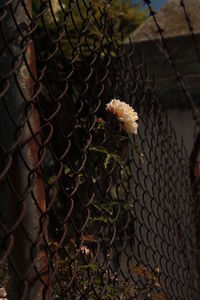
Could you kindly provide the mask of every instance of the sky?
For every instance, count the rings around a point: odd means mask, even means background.
[[[167,3],[167,0],[151,0],[153,8],[157,11],[158,10],[166,3]],[[132,0],[133,3],[139,3],[143,4],[144,2],[141,0]]]

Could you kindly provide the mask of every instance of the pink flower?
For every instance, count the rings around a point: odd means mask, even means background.
[[[86,246],[83,245],[81,248],[81,252],[87,256],[91,255],[90,254],[90,249]]]

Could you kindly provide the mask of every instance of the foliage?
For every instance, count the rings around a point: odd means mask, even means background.
[[[0,266],[0,288],[2,287],[6,288],[7,291],[8,288],[9,277],[8,272],[8,265],[9,264],[5,263],[4,264]]]
[[[158,268],[152,271],[146,270],[148,269],[141,265],[138,266],[130,265],[130,271],[132,276],[136,276],[141,280],[143,280],[143,287],[139,288],[126,279],[120,277],[117,273],[113,273],[111,266],[105,269],[97,262],[94,259],[95,254],[92,249],[92,240],[88,247],[87,245],[88,254],[84,253],[83,246],[78,247],[74,240],[65,247],[65,251],[70,255],[65,259],[59,258],[58,272],[56,287],[54,295],[54,299],[60,299],[61,296],[60,291],[60,287],[62,287],[62,296],[66,297],[67,292],[66,290],[67,284],[70,280],[72,276],[76,276],[76,285],[71,284],[69,291],[70,294],[73,295],[75,300],[78,300],[84,298],[90,300],[96,299],[98,295],[102,294],[101,299],[108,300],[112,300],[119,299],[123,300],[140,299],[163,300],[167,300],[166,296],[162,291],[162,286],[159,280],[159,273]],[[53,243],[48,244],[55,249],[58,253],[57,245]]]
[[[130,170],[126,163],[128,156],[127,148],[134,150],[139,158],[140,152],[136,145],[130,142],[128,135],[122,130],[114,118],[109,118],[102,112],[102,118],[96,118],[92,125],[87,111],[82,110],[73,127],[72,145],[65,160],[63,159],[65,165],[61,180],[65,191],[70,194],[77,186],[76,192],[73,196],[74,206],[67,227],[67,235],[63,244],[63,249],[58,249],[56,242],[50,242],[50,246],[55,254],[55,261],[51,267],[56,272],[55,293],[55,299],[65,297],[68,290],[77,300],[83,295],[90,300],[95,299],[95,293],[102,294],[102,299],[130,299],[140,294],[148,295],[149,288],[141,290],[115,275],[110,267],[105,266],[106,259],[108,254],[103,253],[104,261],[99,258],[95,258],[95,249],[97,242],[102,252],[110,242],[110,235],[114,229],[113,225],[117,215],[119,219],[114,226],[120,226],[125,223],[134,206],[133,199],[127,199],[126,190],[130,182]],[[51,90],[59,95],[62,88],[62,83],[71,71],[71,60],[75,61],[76,67],[73,74],[70,78],[70,84],[74,88],[68,91],[71,109],[80,94],[80,77],[86,70],[87,60],[91,58],[94,52],[102,59],[107,53],[115,59],[115,47],[146,19],[146,12],[140,10],[138,5],[132,5],[130,1],[122,1],[116,0],[112,1],[90,0],[73,1],[63,0],[61,8],[57,9],[54,1],[49,2],[49,8],[47,4],[39,5],[39,1],[33,1],[33,13],[36,18],[40,13],[42,17],[37,19],[38,28],[35,33],[36,49],[42,54],[43,62],[38,54],[37,57],[38,72],[42,69],[42,63],[48,64],[48,70],[44,72]],[[54,239],[58,241],[61,235],[59,226],[63,221],[56,222],[57,217],[62,220],[66,217],[66,213],[70,208],[70,202],[62,201],[59,182],[55,181],[56,175],[52,172],[48,179],[48,183],[57,194],[54,209],[56,213],[50,222],[54,232]],[[112,169],[112,181],[105,197],[100,193],[99,186],[107,186],[106,177]],[[81,237],[77,239],[73,227],[82,228],[84,223],[84,230],[81,230]],[[80,169],[80,153],[85,154],[85,162]],[[42,93],[47,101],[50,97],[43,87]],[[57,143],[54,150],[55,152],[64,146]],[[90,199],[91,189],[96,196]],[[86,142],[90,134],[93,141]],[[121,237],[116,235],[116,241],[120,241]],[[55,77],[55,68],[60,77]],[[65,122],[69,116],[64,115]],[[86,212],[89,206],[90,215]],[[100,227],[103,235],[99,235]],[[128,226],[132,227],[131,220]],[[49,110],[47,105],[44,110]],[[148,282],[153,280],[147,278]],[[121,34],[123,28],[124,35]],[[147,287],[152,284],[148,283]],[[74,146],[78,143],[78,147]]]
[[[42,22],[37,19],[38,25],[38,29],[36,32],[36,39],[40,41],[40,46],[43,52],[50,42],[51,46],[57,41],[59,40],[59,45],[66,59],[70,59],[78,54],[80,61],[83,57],[83,55],[89,55],[92,51],[92,50],[100,48],[105,50],[108,45],[116,42],[120,42],[122,27],[125,38],[142,23],[147,16],[146,10],[141,11],[138,4],[133,5],[130,0],[117,0],[109,1],[93,0],[89,1],[77,0],[78,1],[62,0],[62,8],[57,0],[52,0],[52,5],[42,18]],[[48,7],[40,6],[39,1],[33,1],[33,15],[36,16]],[[46,35],[48,31],[51,40],[52,41],[48,41]],[[111,33],[115,36],[115,39],[110,39]],[[47,30],[47,31],[44,31],[44,24]]]

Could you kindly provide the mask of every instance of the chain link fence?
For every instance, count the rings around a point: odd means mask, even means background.
[[[117,2],[76,0],[60,1],[41,0],[37,2],[26,0],[3,0],[0,4],[0,197],[0,296],[11,300],[26,299],[147,299],[159,300],[174,299],[199,300],[198,249],[198,182],[183,143],[179,145],[174,131],[160,105],[154,91],[154,80],[149,76],[141,57],[135,50],[132,43],[123,45],[123,12]],[[131,105],[138,113],[138,135],[128,134],[114,117],[106,111],[106,104],[113,98],[119,99]],[[198,111],[186,89],[181,74],[176,75],[187,96],[198,126]],[[145,1],[152,15],[156,18],[149,1]],[[197,154],[194,149],[192,160],[194,166]],[[174,67],[173,60],[168,52],[169,59]],[[186,22],[190,21],[185,9]]]

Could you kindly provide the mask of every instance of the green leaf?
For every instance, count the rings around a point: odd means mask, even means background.
[[[101,212],[105,212],[110,214],[113,207],[116,206],[120,206],[124,208],[126,210],[130,209],[130,208],[134,207],[134,205],[126,200],[124,199],[117,199],[114,201],[109,201],[106,203],[98,203],[97,201],[92,204],[93,206],[94,207]]]
[[[83,271],[89,269],[94,270],[92,271],[97,272],[99,270],[99,266],[98,265],[93,263],[89,263],[88,265],[79,265],[77,269],[79,270],[77,271]]]
[[[106,169],[110,161],[110,160],[112,157],[109,153],[108,155],[107,153],[106,158],[104,162],[104,165],[105,169]]]
[[[108,165],[111,159],[111,158],[115,160],[117,163],[121,164],[121,159],[120,155],[116,154],[118,153],[112,152],[110,153],[105,147],[101,146],[97,146],[93,147],[90,147],[89,150],[92,151],[93,151],[105,154],[106,156],[104,163],[104,167],[107,168]]]
[[[121,158],[120,155],[119,155],[115,153],[112,153],[110,154],[113,159],[118,163],[121,164],[122,160],[121,162]]]
[[[64,174],[66,175],[71,172],[70,168],[66,166],[64,168]]]
[[[101,221],[105,223],[108,223],[108,219],[107,218],[102,216],[103,217],[90,217],[89,219],[89,223],[93,223],[97,221]]]
[[[106,154],[108,154],[108,151],[105,147],[101,146],[98,146],[94,147],[90,147],[89,150],[92,151],[98,152]]]
[[[104,211],[108,213],[110,212],[110,207],[108,205],[104,204],[97,204],[93,203],[92,205],[98,210],[101,212]]]

